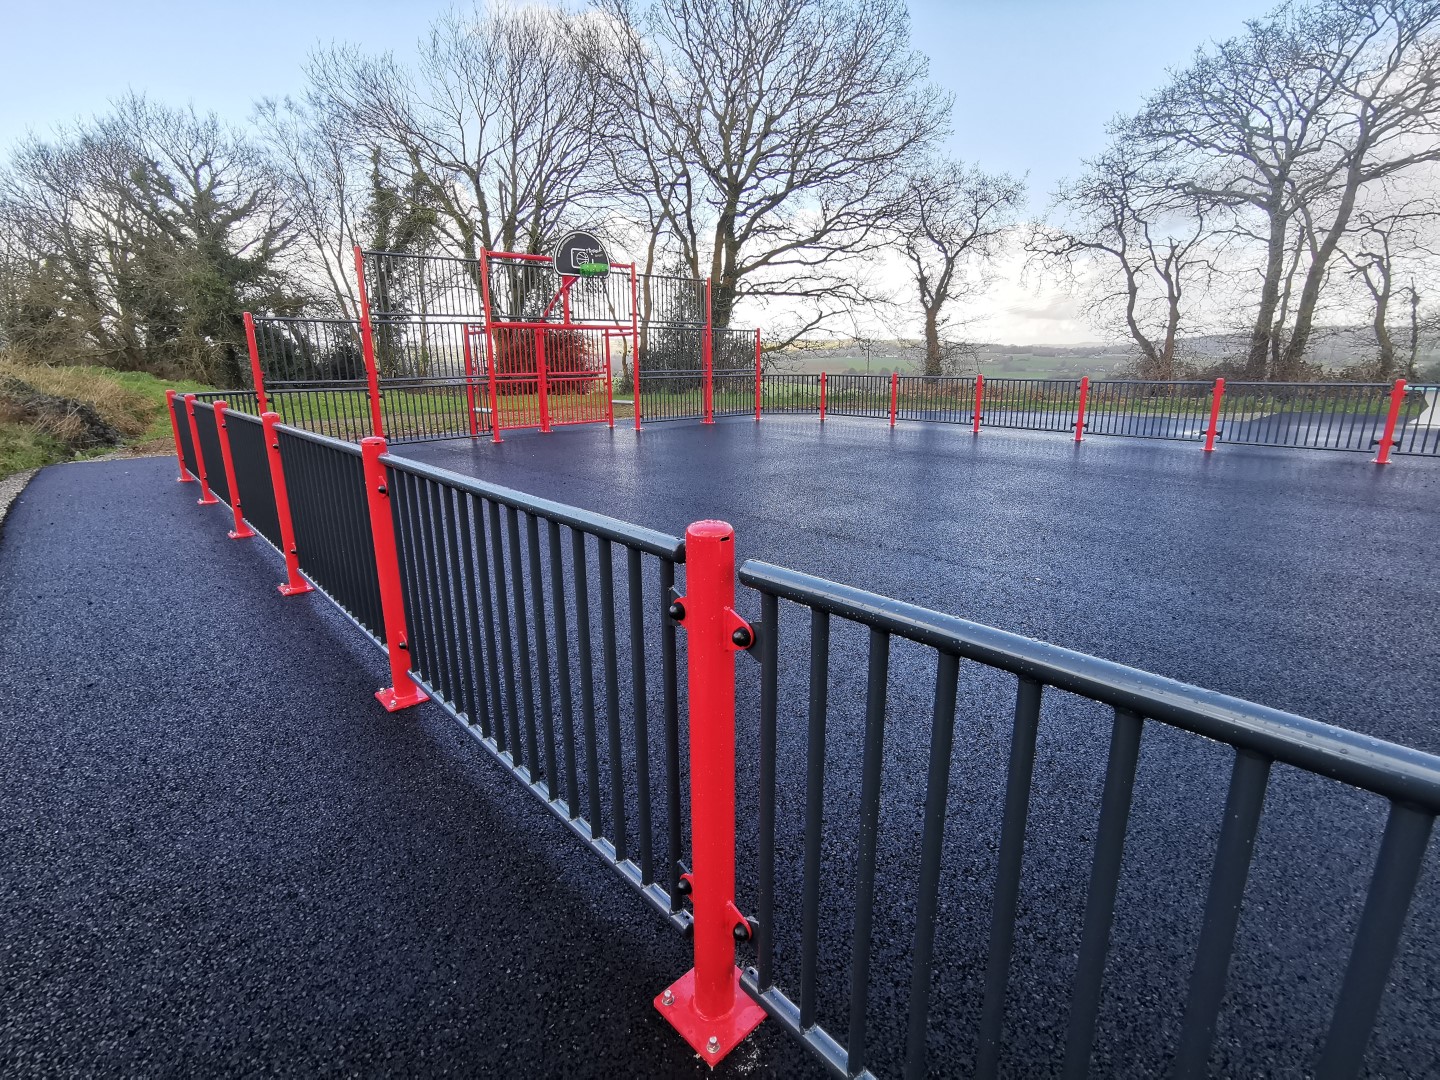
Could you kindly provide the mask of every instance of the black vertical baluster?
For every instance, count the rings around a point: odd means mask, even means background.
[[[448,606],[449,578],[443,544],[443,530],[439,519],[440,509],[437,503],[437,485],[427,479],[421,484],[422,528],[429,572],[430,586],[428,596],[431,607],[436,646],[435,652],[439,662],[436,674],[437,687],[447,701],[454,705],[456,701],[453,638],[447,610]]]
[[[538,780],[540,770],[538,740],[533,697],[534,691],[531,667],[531,653],[524,590],[524,579],[517,510],[514,506],[506,506],[506,532],[511,559],[510,564],[517,650],[519,655],[521,705],[525,726],[525,743],[526,765],[531,783]]]
[[[443,516],[449,553],[449,574],[452,603],[451,609],[456,639],[456,652],[457,670],[460,683],[457,689],[457,709],[465,714],[468,722],[473,725],[478,722],[479,707],[476,696],[477,674],[473,667],[479,644],[472,647],[471,622],[474,606],[465,589],[469,563],[468,544],[463,548],[459,545],[457,518],[462,511],[456,491],[443,483],[439,488],[444,510]]]
[[[551,800],[558,798],[559,787],[556,765],[556,750],[553,723],[553,704],[547,624],[543,586],[543,569],[541,565],[538,520],[534,514],[527,514],[527,539],[538,664],[539,691],[547,793]]]
[[[865,732],[862,763],[855,919],[852,940],[851,985],[847,1064],[849,1075],[857,1075],[865,1068],[865,1041],[867,1026],[868,982],[877,848],[881,774],[890,638],[884,631],[872,628],[870,632]]]
[[[1316,1080],[1341,1080],[1359,1075],[1415,886],[1418,880],[1435,816],[1422,810],[1392,802],[1369,890],[1319,1065],[1315,1072]]]
[[[1042,692],[1041,684],[1026,678],[1019,679],[1013,723],[999,855],[997,865],[985,990],[975,1076],[982,1079],[996,1076],[1001,1041],[1010,959],[1012,952]]]
[[[1071,1080],[1079,1080],[1088,1074],[1113,915],[1142,730],[1142,717],[1128,711],[1116,708],[1080,949],[1075,984],[1072,994],[1063,1075]]]
[[[598,757],[598,743],[594,687],[587,561],[585,549],[585,533],[572,529],[572,561],[575,579],[577,618],[577,651],[580,668],[581,706],[585,744],[589,824],[591,828],[591,839],[602,836],[601,796]]]
[[[660,626],[664,716],[668,869],[666,885],[672,914],[682,909],[682,898],[678,890],[682,843],[682,817],[676,628],[668,610],[675,582],[675,563],[663,557],[660,562],[659,587],[661,601]]]
[[[776,804],[776,771],[778,688],[778,600],[772,593],[762,593],[760,622],[761,698],[759,739],[760,775],[758,890],[758,923],[756,941],[758,980],[761,990],[770,988],[773,979]]]
[[[637,548],[627,547],[627,571],[634,728],[635,734],[635,768],[637,788],[637,825],[642,883],[647,885],[654,881],[653,864],[649,761],[648,715],[644,622],[643,579],[641,553]]]
[[[1195,963],[1190,982],[1189,996],[1173,1075],[1178,1078],[1205,1076],[1219,1009],[1223,998],[1227,974],[1271,764],[1270,759],[1246,749],[1237,748]]]
[[[428,677],[430,667],[428,659],[428,635],[421,617],[417,571],[417,549],[412,530],[415,509],[411,492],[411,477],[406,471],[391,469],[389,478],[390,500],[392,506],[408,637],[407,642],[412,669]]]
[[[567,813],[573,819],[579,815],[579,800],[569,651],[563,570],[563,562],[559,524],[551,519],[547,524],[556,648],[557,673],[559,694],[561,731],[567,796]]]
[[[912,1080],[926,1075],[926,1037],[932,976],[931,967],[938,906],[938,894],[948,792],[957,689],[958,656],[943,652],[938,655],[930,753],[923,827],[921,866],[916,907],[916,925],[909,1006],[909,1024],[905,1076]]]
[[[508,752],[513,764],[519,767],[522,763],[519,711],[516,689],[515,667],[505,568],[505,559],[499,508],[499,504],[492,500],[487,501],[489,530],[492,550],[492,564],[501,648],[504,661],[504,687],[508,711],[508,739],[505,735],[506,726],[502,718],[497,717],[497,732],[501,749]]]
[[[625,860],[627,852],[623,765],[618,690],[618,675],[615,606],[614,602],[612,542],[607,539],[598,538],[598,554],[600,578],[602,633],[609,761],[611,778],[612,840],[615,846],[617,862]]]
[[[470,654],[475,679],[470,696],[473,710],[470,714],[470,721],[479,725],[483,737],[490,734],[490,702],[489,687],[490,675],[494,673],[493,646],[486,648],[485,629],[490,623],[488,599],[483,605],[478,590],[476,567],[477,552],[483,560],[483,539],[478,542],[472,527],[473,496],[457,491],[455,495],[457,501],[456,510],[460,532],[459,559],[463,569],[466,619],[469,628]],[[487,672],[487,652],[490,660]]]

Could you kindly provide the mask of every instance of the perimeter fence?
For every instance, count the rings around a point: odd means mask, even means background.
[[[236,539],[260,534],[284,555],[288,596],[319,588],[387,653],[391,683],[375,695],[391,711],[433,699],[674,929],[694,936],[695,968],[657,996],[656,1006],[708,1063],[718,1063],[767,1013],[838,1076],[925,1075],[933,1070],[995,1076],[1002,1066],[1085,1077],[1117,1024],[1159,1029],[1155,1016],[1102,1010],[1107,985],[1136,978],[1113,963],[1119,887],[1128,835],[1142,827],[1191,829],[1152,804],[1133,813],[1141,751],[1163,733],[1228,754],[1228,779],[1210,868],[1192,883],[1204,895],[1182,1019],[1167,1049],[1177,1076],[1204,1076],[1211,1063],[1263,808],[1277,763],[1325,785],[1327,804],[1362,830],[1371,818],[1344,790],[1376,795],[1386,810],[1376,859],[1343,964],[1328,1025],[1315,1058],[1294,1067],[1332,1078],[1360,1073],[1440,806],[1440,758],[766,563],[736,565],[734,534],[721,522],[699,522],[681,539],[398,457],[377,437],[357,445],[201,400],[168,395],[181,481],[198,481],[202,503],[229,503]],[[1014,960],[1022,945],[1048,950],[1063,890],[1043,891],[1021,910],[1022,871],[1062,820],[1095,817],[1069,1001],[1053,1003],[1065,1026],[1053,1043],[1027,1041],[1027,1058],[1009,1061],[1007,1010],[1032,968]],[[952,759],[975,710],[970,672],[1005,682],[1010,696],[1008,751],[989,764],[979,743],[970,763],[1003,775],[1003,807],[993,826],[965,818],[967,776],[952,779]],[[1050,703],[1092,704],[1087,724],[1108,743],[1102,774],[1058,794],[1034,783]],[[935,959],[957,863],[990,869],[961,871],[961,886],[989,912],[988,945],[976,958],[984,983],[962,991]],[[758,768],[757,789],[742,785],[737,840],[737,689],[743,706],[758,699],[758,724],[740,726],[741,756]],[[917,849],[888,833],[883,803],[920,807]],[[1172,947],[1175,913],[1161,913],[1153,936],[1119,936],[1126,953]],[[863,701],[831,700],[836,666],[865,671]],[[1264,893],[1267,919],[1287,904],[1297,916],[1315,897]],[[1141,1000],[1160,1010],[1164,993],[1143,986]],[[737,967],[736,946],[754,950],[753,965]],[[759,661],[737,673],[739,653]],[[737,613],[758,604],[758,620]]]
[[[1270,383],[1226,381],[1064,380],[939,376],[765,373],[762,384],[762,411],[859,417],[957,425],[1067,433],[1079,442],[1087,435],[1196,442],[1208,450],[1226,444],[1368,452],[1385,461],[1392,454],[1440,456],[1440,385],[1396,383]]]

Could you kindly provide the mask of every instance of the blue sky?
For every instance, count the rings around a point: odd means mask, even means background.
[[[1134,105],[1163,79],[1165,68],[1183,63],[1199,43],[1240,31],[1244,19],[1265,13],[1274,0],[1209,0],[1201,4],[1165,0],[911,0],[915,42],[931,57],[933,78],[956,94],[952,153],[990,168],[1029,175],[1033,209],[1040,211],[1056,181],[1101,147],[1106,119]],[[300,67],[316,42],[338,40],[406,54],[433,15],[451,5],[445,0],[416,0],[404,4],[374,0],[254,0],[231,4],[95,0],[46,0],[9,4],[0,41],[0,152],[28,129],[39,130],[104,109],[107,101],[131,89],[242,120],[256,98],[298,93],[304,85]],[[1084,335],[1073,327],[1056,333],[1072,338]],[[1041,327],[1024,331],[1039,341]]]

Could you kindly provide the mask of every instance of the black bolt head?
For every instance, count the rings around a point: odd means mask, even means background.
[[[670,603],[668,609],[668,613],[671,619],[677,622],[683,621],[686,613],[683,604],[677,601]]]
[[[738,627],[732,634],[732,640],[735,645],[741,648],[749,648],[753,641],[753,637],[751,631],[745,627]]]
[[[744,942],[750,940],[752,933],[751,926],[747,921],[742,921],[735,924],[732,930],[733,937],[738,942]]]

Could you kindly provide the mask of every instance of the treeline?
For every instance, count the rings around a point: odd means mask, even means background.
[[[1297,379],[1316,374],[1308,358],[1320,327],[1367,321],[1374,332],[1374,358],[1356,373],[1383,379],[1413,367],[1422,340],[1436,331],[1434,310],[1440,217],[1440,2],[1433,0],[1330,0],[1308,5],[1290,3],[1247,25],[1242,35],[1201,49],[1136,111],[1112,121],[1109,147],[1055,194],[1051,223],[1033,230],[1025,246],[1039,265],[1070,275],[1097,321],[1130,338],[1141,356],[1141,374],[1170,379],[1182,370],[1184,337],[1206,332],[1235,335],[1241,343],[1224,367],[1248,378]]]
[[[1021,224],[1024,183],[944,155],[954,102],[931,81],[901,0],[594,0],[581,11],[523,5],[450,12],[429,26],[410,62],[341,45],[317,48],[306,65],[307,91],[295,99],[261,100],[243,126],[131,96],[94,119],[20,142],[0,176],[0,345],[43,361],[91,362],[234,384],[244,376],[241,311],[355,315],[349,245],[472,257],[482,248],[544,252],[567,227],[595,228],[646,271],[712,278],[716,323],[763,321],[771,348],[823,332],[859,334],[861,324],[920,324],[931,374],[973,364],[976,350],[963,342],[968,306],[993,280],[999,256],[1022,245],[1038,270],[1058,274],[1082,295],[1097,324],[1129,335],[1146,374],[1165,378],[1183,369],[1185,335],[1244,330],[1246,346],[1234,365],[1253,377],[1297,377],[1321,320],[1360,312],[1376,326],[1378,375],[1403,367],[1406,304],[1418,336],[1426,320],[1434,212],[1433,164],[1440,154],[1435,53],[1440,0],[1329,0],[1283,7],[1232,41],[1206,48],[1136,113],[1113,123],[1111,148],[1057,193],[1045,224]]]

